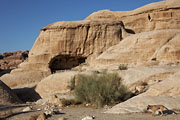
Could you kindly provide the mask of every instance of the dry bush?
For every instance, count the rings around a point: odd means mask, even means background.
[[[128,69],[127,65],[122,64],[121,65],[120,64],[118,68],[120,69],[118,70],[127,70]]]
[[[104,73],[102,74],[83,75],[78,75],[77,80],[77,84],[74,89],[74,92],[77,100],[86,103],[90,103],[96,105],[96,107],[101,107],[104,105],[110,105],[118,103],[126,100],[131,97],[131,92],[122,84],[122,80],[117,74],[113,73]]]

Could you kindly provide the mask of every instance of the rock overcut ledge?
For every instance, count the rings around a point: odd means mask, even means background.
[[[81,58],[79,57],[87,58],[87,60],[90,60],[94,58],[110,47],[120,42],[121,41],[125,34],[123,30],[123,23],[119,21],[109,20],[83,20],[85,21],[63,22],[57,22],[53,24],[47,26],[41,29],[41,32],[35,43],[32,48],[29,54],[28,64],[25,64],[20,66],[25,68],[25,67],[29,68],[31,67],[35,69],[48,70],[48,65],[53,58],[59,55],[63,55],[64,57],[71,56],[76,58],[77,57]],[[34,67],[34,65],[38,65],[40,67]]]

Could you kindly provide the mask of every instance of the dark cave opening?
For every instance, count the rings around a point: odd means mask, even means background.
[[[59,55],[51,59],[51,61],[49,63],[49,67],[51,71],[51,73],[54,73],[59,70],[69,70],[81,64],[81,63],[85,63],[86,57],[79,56],[63,55]]]

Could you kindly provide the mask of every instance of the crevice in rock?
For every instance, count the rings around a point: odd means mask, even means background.
[[[87,45],[85,45],[88,38],[90,26],[87,26],[86,31],[86,35],[83,45],[83,54],[85,51],[85,46]]]
[[[148,13],[148,20],[151,21],[151,17]]]

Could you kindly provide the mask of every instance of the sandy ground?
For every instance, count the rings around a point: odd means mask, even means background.
[[[58,118],[63,117],[68,119],[66,120],[80,120],[85,117],[89,115],[90,116],[95,116],[95,120],[180,120],[180,114],[176,115],[157,116],[152,116],[151,113],[141,113],[123,114],[108,114],[102,113],[106,110],[104,109],[97,109],[82,107],[67,107],[62,110],[62,114],[59,114],[51,116],[48,120],[58,120]],[[18,112],[5,118],[0,118],[0,120],[29,120],[31,116],[33,116],[37,115],[41,113],[43,113],[43,111],[31,111],[33,112],[28,112],[22,113],[24,112]],[[22,107],[17,107],[16,110],[17,112],[17,109],[22,109]],[[2,111],[1,109],[0,112]]]

